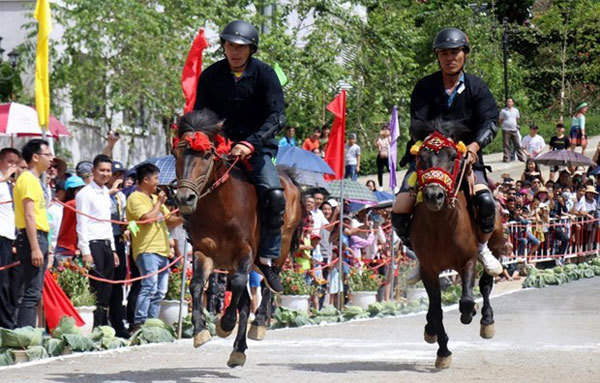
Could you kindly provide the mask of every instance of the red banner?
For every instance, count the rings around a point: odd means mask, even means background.
[[[327,110],[334,114],[335,118],[333,122],[325,154],[325,160],[330,166],[335,173],[335,175],[325,175],[326,180],[342,179],[344,175],[344,158],[345,138],[346,116],[346,91],[342,89],[342,92],[327,106]]]
[[[200,29],[200,30],[194,41],[190,50],[182,73],[181,82],[182,89],[186,100],[186,103],[184,109],[184,114],[192,110],[195,104],[197,87],[198,80],[202,70],[202,54],[204,49],[209,46],[204,34],[204,29]]]

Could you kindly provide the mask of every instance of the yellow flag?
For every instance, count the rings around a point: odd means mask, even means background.
[[[38,21],[38,31],[36,55],[35,88],[35,99],[38,116],[39,124],[48,129],[50,109],[49,74],[49,36],[52,29],[51,14],[50,9],[49,0],[37,0],[34,16]]]

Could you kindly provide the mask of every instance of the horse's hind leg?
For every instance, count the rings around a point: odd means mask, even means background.
[[[234,344],[234,349],[227,363],[228,367],[232,368],[244,365],[246,360],[245,351],[247,348],[246,335],[250,305],[250,297],[246,288],[242,293],[238,304],[239,314],[239,322],[237,335]]]
[[[482,315],[480,332],[480,336],[485,339],[491,339],[495,334],[495,329],[493,315],[493,310],[491,306],[489,298],[493,287],[493,278],[486,273],[482,273],[479,283],[480,291],[483,297],[483,306],[481,311]]]
[[[257,310],[255,314],[255,320],[251,324],[250,329],[248,333],[248,338],[255,340],[263,340],[265,336],[267,326],[268,318],[270,318],[270,311],[269,313],[271,298],[271,291],[261,282],[262,289],[261,290],[262,294],[262,298],[261,303]]]
[[[443,313],[441,305],[441,295],[439,283],[439,277],[437,274],[431,275],[422,272],[423,282],[427,291],[429,299],[429,307],[427,315],[427,324],[425,327],[425,340],[432,344],[437,338],[438,346],[437,356],[435,364],[436,368],[446,368],[450,367],[452,359],[450,350],[447,348],[448,338],[443,325]]]
[[[217,335],[224,338],[229,336],[235,327],[237,320],[237,308],[242,295],[247,288],[248,276],[250,268],[251,257],[247,256],[240,261],[238,268],[230,279],[230,284],[232,295],[230,304],[227,308],[225,314],[218,320],[216,325]]]
[[[462,314],[460,319],[463,324],[467,324],[471,323],[473,317],[476,313],[476,310],[472,292],[474,284],[476,268],[474,259],[466,262],[461,273],[462,285],[462,295],[459,304],[459,310]]]
[[[192,321],[194,328],[193,338],[194,340],[194,347],[198,347],[210,340],[211,338],[210,332],[206,328],[206,324],[203,312],[203,307],[202,300],[204,287],[206,279],[210,274],[212,272],[213,264],[211,259],[206,257],[200,252],[194,252],[193,269],[193,275],[190,282],[190,291],[192,298]]]

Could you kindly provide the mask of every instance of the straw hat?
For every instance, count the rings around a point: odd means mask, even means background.
[[[595,187],[591,185],[587,185],[585,189],[585,193],[588,193],[599,194],[595,189]]]
[[[541,187],[540,186],[536,192],[535,192],[534,196],[537,197],[538,194],[541,193],[548,193],[548,191],[546,187],[542,186]]]

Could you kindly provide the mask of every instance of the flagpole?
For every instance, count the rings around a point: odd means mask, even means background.
[[[339,277],[338,296],[338,309],[342,309],[344,304],[343,300],[344,294],[343,287],[344,289],[343,278],[343,236],[344,226],[343,222],[344,216],[344,177],[341,180],[340,203],[339,228],[339,237],[338,268]]]
[[[185,298],[186,283],[188,254],[188,250],[187,231],[186,233],[186,238],[184,247],[183,262],[181,284],[181,290],[179,306],[179,310],[177,331],[177,335],[178,339],[182,338],[183,302]]]

